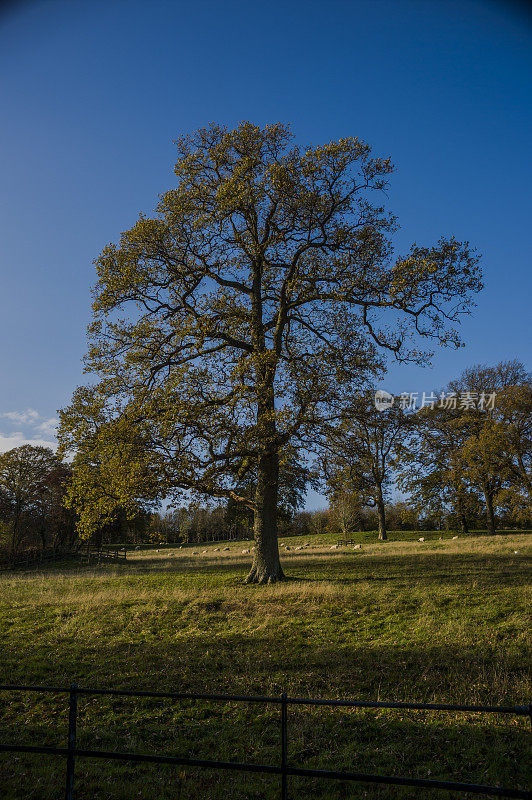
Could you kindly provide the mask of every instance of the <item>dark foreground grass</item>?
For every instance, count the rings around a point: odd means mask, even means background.
[[[87,686],[278,695],[284,690],[292,696],[522,705],[532,702],[529,670],[529,560],[525,535],[443,541],[369,544],[360,551],[291,551],[285,560],[290,581],[270,587],[242,586],[247,556],[239,543],[224,555],[211,546],[206,554],[141,552],[125,565],[3,578],[0,584],[0,682]],[[524,788],[531,770],[529,720],[489,715],[290,707],[289,715],[289,759],[292,765],[488,783]],[[268,706],[127,698],[81,697],[77,746],[278,764],[279,758],[279,708]],[[160,766],[78,760],[76,772],[77,799],[102,798],[279,798],[279,778]],[[65,746],[68,709],[65,697],[23,694],[1,696],[1,740]],[[0,796],[46,800],[63,796],[65,759],[0,754]],[[290,778],[290,798],[452,798],[460,794]]]

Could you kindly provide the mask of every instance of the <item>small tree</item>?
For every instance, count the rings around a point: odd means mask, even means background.
[[[253,501],[255,548],[248,582],[273,582],[283,577],[277,542],[277,512],[280,460],[290,443],[304,451],[318,447],[321,427],[383,365],[378,353],[391,352],[398,358],[422,359],[426,356],[405,347],[410,330],[445,344],[459,344],[458,334],[448,325],[466,311],[481,284],[477,257],[466,243],[441,239],[433,248],[414,245],[405,257],[393,257],[389,234],[395,229],[395,221],[373,198],[385,188],[393,166],[388,158],[372,158],[369,145],[353,137],[307,149],[292,145],[290,129],[280,123],[262,128],[244,122],[233,132],[214,124],[178,141],[177,186],[162,196],[154,219],[143,218],[97,258],[98,282],[95,290],[87,369],[99,377],[99,383],[76,391],[71,406],[61,413],[60,437],[63,449],[94,455],[105,472],[104,493],[93,501],[100,513],[107,493],[125,504],[133,497],[174,494],[184,489],[248,504],[250,499],[236,490],[250,460],[257,476]],[[91,503],[81,509],[83,524],[91,526]],[[81,470],[78,497],[86,477],[91,493],[95,482]]]
[[[339,500],[347,492],[358,497],[362,505],[376,507],[378,515],[378,539],[387,540],[385,503],[387,494],[393,475],[394,458],[401,455],[404,443],[409,431],[409,417],[396,401],[390,408],[382,410],[376,408],[372,397],[364,396],[355,400],[345,409],[343,422],[338,426],[331,427],[328,434],[326,456],[323,462],[332,496]]]
[[[358,493],[351,490],[349,482],[335,487],[329,497],[330,520],[330,524],[335,526],[345,538],[351,532],[360,528],[362,520],[362,511],[363,503]]]

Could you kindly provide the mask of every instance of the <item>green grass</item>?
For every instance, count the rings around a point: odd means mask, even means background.
[[[527,705],[532,699],[529,671],[530,549],[527,534],[459,537],[418,532],[394,535],[386,544],[360,533],[361,549],[331,548],[337,537],[303,537],[285,541],[290,546],[310,546],[282,557],[290,580],[268,588],[241,584],[250,560],[247,543],[201,545],[134,551],[125,564],[51,569],[46,573],[0,577],[0,682],[91,686],[279,695],[285,689],[291,696]],[[524,788],[532,765],[526,757],[530,727],[528,719],[438,712],[368,711],[297,707],[289,710],[289,759],[294,765],[491,783]],[[130,699],[82,697],[79,706],[78,746],[273,763],[279,759],[279,711],[277,707]],[[176,768],[78,760],[76,784],[78,800],[89,798],[278,798],[279,778]],[[0,739],[65,746],[67,714],[64,698],[1,694]],[[47,800],[61,796],[64,784],[63,759],[0,754],[2,797]],[[459,798],[459,794],[290,778],[290,798]]]

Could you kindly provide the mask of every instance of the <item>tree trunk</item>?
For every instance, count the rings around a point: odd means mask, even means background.
[[[39,532],[41,540],[41,548],[43,551],[46,550],[47,541],[46,540],[46,525],[42,521],[39,530]]]
[[[463,534],[465,535],[469,534],[469,529],[467,521],[467,518],[464,512],[460,512],[460,518],[462,529]]]
[[[378,513],[378,539],[382,541],[386,541],[388,537],[387,536],[386,526],[385,507],[384,499],[382,493],[381,485],[377,485],[377,494],[376,501]]]
[[[486,511],[487,527],[489,535],[495,535],[495,517],[493,499],[493,495],[489,488],[485,486],[484,489],[484,494],[486,506]]]
[[[18,543],[18,530],[21,514],[17,511],[14,516],[12,524],[12,531],[11,554],[14,558],[17,549]]]
[[[13,558],[14,557],[16,550],[16,542],[17,536],[16,538],[17,530],[17,522],[13,520],[12,529],[11,554]]]
[[[278,452],[263,455],[259,458],[255,501],[256,505],[254,515],[254,536],[255,544],[254,555],[251,569],[246,579],[245,583],[273,583],[284,578],[280,562],[277,535],[277,510],[279,459]]]

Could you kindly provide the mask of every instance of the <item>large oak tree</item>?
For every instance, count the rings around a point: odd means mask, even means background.
[[[76,392],[70,407],[62,412],[61,438],[63,449],[78,450],[84,468],[77,471],[78,491],[86,481],[93,490],[95,471],[103,469],[99,482],[111,504],[137,495],[189,490],[252,505],[256,545],[248,582],[271,582],[282,578],[276,530],[279,466],[290,444],[304,450],[315,448],[323,422],[340,413],[342,404],[382,366],[382,353],[389,351],[399,358],[424,359],[409,336],[431,337],[441,344],[460,344],[453,322],[470,307],[471,295],[481,287],[478,260],[467,244],[448,238],[428,247],[414,245],[405,256],[394,256],[390,240],[396,221],[381,207],[382,192],[393,169],[389,158],[373,158],[369,145],[353,137],[315,147],[296,147],[288,126],[277,124],[261,128],[246,122],[231,131],[214,124],[177,141],[176,186],[161,197],[154,219],[142,217],[98,258],[87,368],[99,381]],[[257,474],[254,498],[238,495],[247,472]]]

